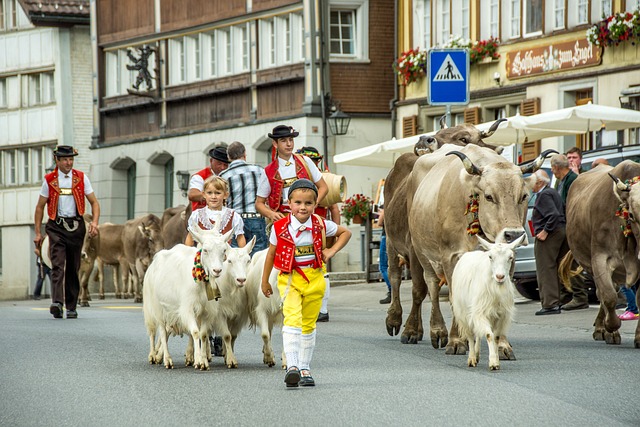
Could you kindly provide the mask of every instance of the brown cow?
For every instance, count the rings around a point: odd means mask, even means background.
[[[135,294],[135,302],[142,302],[142,294],[141,289],[145,273],[154,256],[158,251],[163,249],[163,241],[161,229],[161,220],[156,216],[152,214],[147,215],[127,221],[124,225],[122,236],[122,241],[125,257],[128,264],[131,276],[131,280]]]
[[[191,205],[189,204],[188,206],[180,205],[176,207],[168,208],[164,211],[162,218],[162,233],[165,249],[169,249],[176,245],[184,242],[187,235],[187,225],[189,217],[191,214]]]

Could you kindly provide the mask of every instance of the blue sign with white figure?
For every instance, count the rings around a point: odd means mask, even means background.
[[[429,78],[429,104],[434,105],[464,105],[469,103],[469,53],[467,49],[430,49],[428,53],[427,73]]]

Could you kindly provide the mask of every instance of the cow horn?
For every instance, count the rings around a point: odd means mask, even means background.
[[[467,172],[472,175],[476,175],[481,176],[482,174],[482,170],[475,166],[469,158],[464,154],[458,151],[451,151],[445,155],[455,155],[460,158]]]
[[[617,189],[620,191],[625,191],[629,192],[631,189],[631,185],[627,184],[623,182],[617,177],[608,172],[608,174],[616,184]]]
[[[492,136],[498,128],[499,124],[503,122],[508,120],[505,118],[501,118],[492,124],[488,131],[482,131],[480,135],[481,138],[486,138]]]
[[[552,154],[558,154],[558,152],[552,149],[548,149],[543,152],[533,161],[527,164],[520,166],[521,170],[523,174],[528,173],[532,173],[536,171],[541,167],[544,162],[545,158]]]
[[[441,130],[449,128],[448,127],[446,124],[446,114],[440,118],[439,123],[441,127]]]

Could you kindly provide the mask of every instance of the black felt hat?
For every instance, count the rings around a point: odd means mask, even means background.
[[[59,145],[54,149],[53,154],[54,156],[59,157],[70,157],[77,156],[78,154],[77,150],[75,150],[72,146],[66,145]]]
[[[209,151],[209,153],[210,157],[217,160],[227,164],[230,163],[227,154],[227,148],[223,146],[217,146]]]
[[[297,154],[300,154],[310,158],[310,159],[315,160],[322,159],[323,157],[318,151],[315,147],[309,146],[305,146],[298,150]]]
[[[318,192],[316,185],[311,181],[307,179],[301,178],[303,179],[298,179],[291,184],[288,194],[291,195],[294,190],[302,189],[304,188],[313,190],[316,194],[317,196]]]
[[[278,125],[273,129],[273,133],[268,133],[268,137],[272,139],[276,140],[280,138],[293,137],[297,137],[299,134],[293,127],[285,125]]]

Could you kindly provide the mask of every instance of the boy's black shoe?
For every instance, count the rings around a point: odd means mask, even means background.
[[[287,369],[284,381],[285,382],[287,387],[298,387],[301,377],[300,372],[298,368],[294,366],[292,366]]]
[[[53,316],[53,317],[57,319],[63,317],[62,311],[63,313],[63,307],[61,303],[55,303],[50,305],[50,312]]]
[[[315,382],[312,376],[311,375],[309,370],[305,369],[301,370],[301,378],[299,382],[300,387],[301,386],[315,386]]]
[[[317,320],[317,322],[328,322],[329,320],[329,316],[328,312],[326,313],[319,313]]]
[[[67,310],[66,314],[66,318],[69,319],[77,319],[78,316],[77,311],[73,310]]]
[[[379,303],[382,304],[389,304],[391,301],[391,292],[388,292],[386,297],[385,298],[380,300]]]

